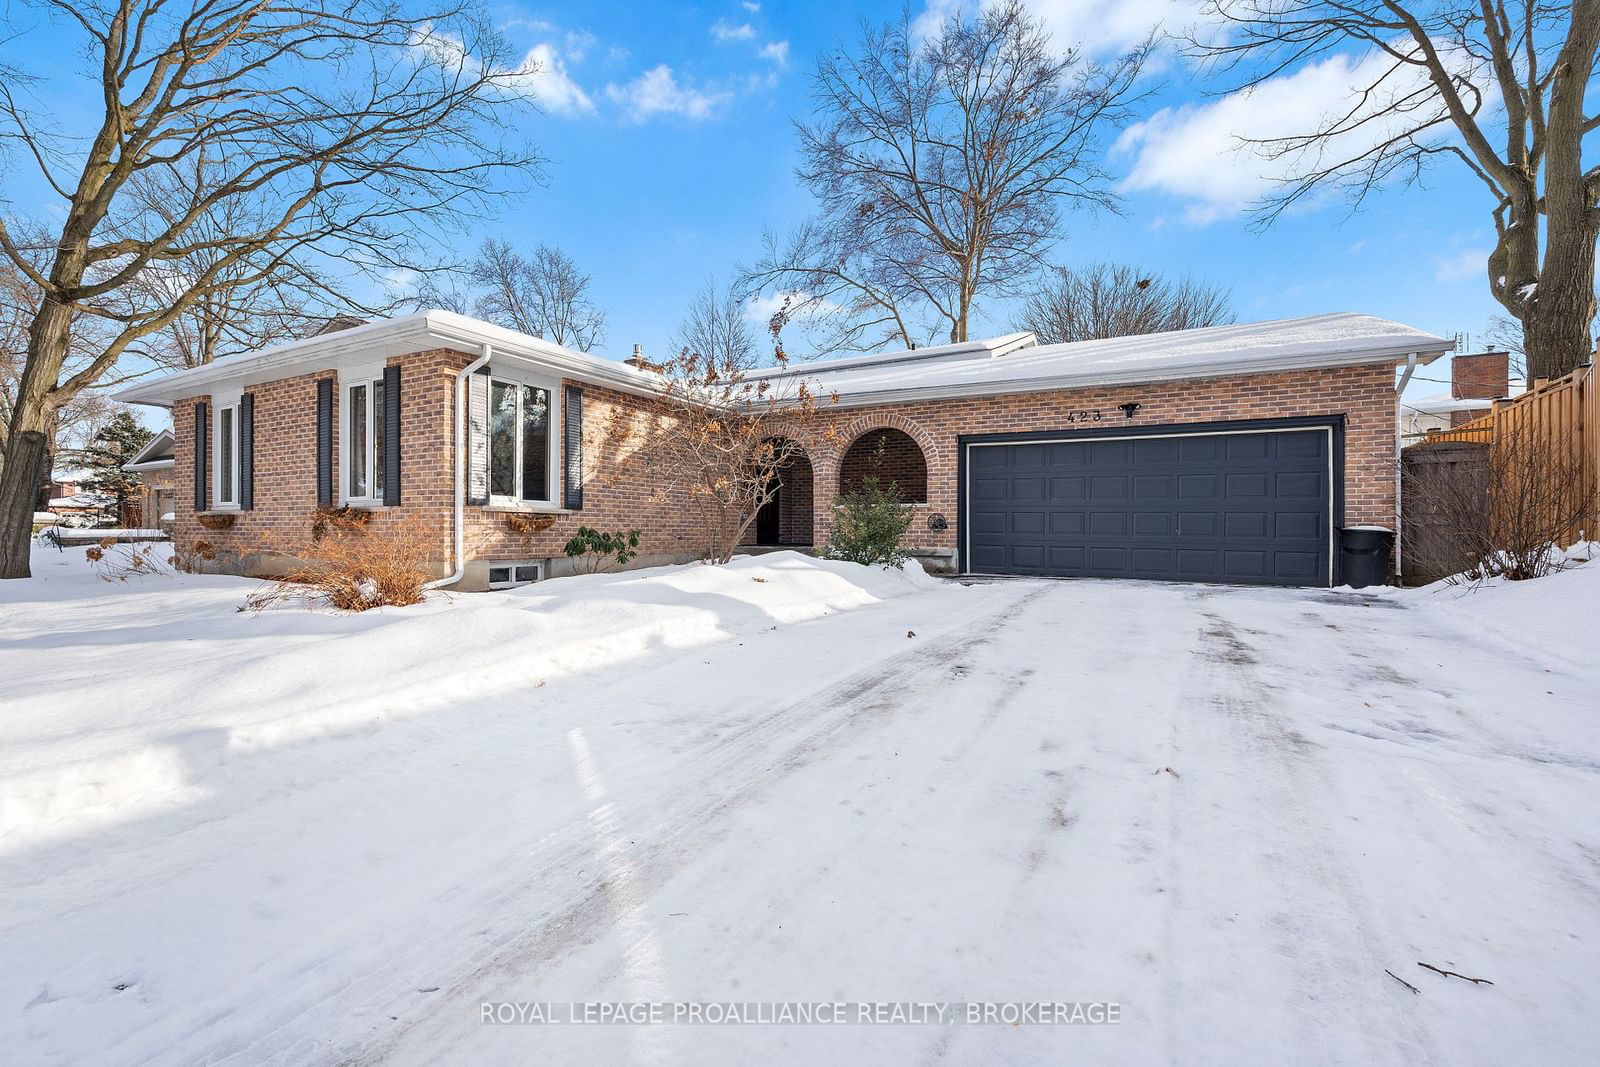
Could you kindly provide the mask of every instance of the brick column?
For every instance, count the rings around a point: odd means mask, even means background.
[[[813,453],[808,451],[812,459],[813,479],[812,505],[813,509],[813,544],[819,548],[827,544],[832,528],[832,509],[839,490],[839,478],[840,456],[834,452],[819,450]]]

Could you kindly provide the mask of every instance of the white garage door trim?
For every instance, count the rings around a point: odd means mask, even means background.
[[[967,450],[988,447],[1010,447],[1021,444],[1079,443],[1089,441],[1156,439],[1179,437],[1212,437],[1292,433],[1323,433],[1327,436],[1328,514],[1328,586],[1334,586],[1337,565],[1338,533],[1335,511],[1342,493],[1336,482],[1335,450],[1337,443],[1332,424],[1305,426],[1260,426],[1223,430],[1186,430],[1178,428],[1162,432],[1116,434],[1063,432],[1060,436],[1035,436],[1026,432],[1017,433],[1013,440],[967,441],[962,445]],[[973,501],[971,462],[964,462],[964,482],[962,486],[961,545],[966,550],[970,533],[969,519]],[[959,570],[968,574],[968,561],[962,558]]]

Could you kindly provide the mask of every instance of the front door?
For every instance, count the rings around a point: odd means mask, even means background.
[[[772,498],[759,510],[756,521],[756,544],[764,546],[780,544],[780,506],[781,484],[774,487]]]

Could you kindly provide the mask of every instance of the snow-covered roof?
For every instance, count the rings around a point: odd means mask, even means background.
[[[751,371],[748,378],[778,377],[791,372],[797,368],[824,369],[829,372],[914,364],[920,365],[975,359],[994,358],[1037,346],[1037,337],[1031,332],[1019,332],[988,339],[980,339],[943,345],[832,358],[809,364],[791,364],[786,368],[767,367]]]
[[[258,384],[316,370],[362,365],[420,351],[448,349],[476,356],[488,349],[494,360],[530,364],[546,372],[632,392],[652,392],[658,387],[660,378],[616,360],[599,357],[449,311],[432,310],[323,333],[181,371],[122,389],[114,398],[123,402],[168,407],[182,398],[208,394],[217,389]]]
[[[72,496],[49,499],[47,506],[51,508],[69,508],[92,509],[103,508],[114,502],[115,498],[109,495],[92,493],[78,493]]]
[[[1455,398],[1449,391],[1415,396],[1405,394],[1402,398],[1402,407],[1421,414],[1447,415],[1464,411],[1489,411],[1495,401],[1485,398]],[[1526,390],[1523,381],[1512,379],[1509,384],[1507,398],[1519,396]]]
[[[1350,312],[1054,345],[1026,345],[1017,335],[971,344],[960,354],[934,349],[804,365],[794,368],[823,395],[837,394],[840,404],[879,403],[926,397],[995,394],[1093,386],[1103,386],[1366,364],[1395,364],[1415,354],[1419,364],[1429,363],[1454,347],[1454,342],[1390,320]]]
[[[1331,314],[1056,345],[1038,345],[1032,334],[1022,333],[929,348],[846,357],[754,372],[758,378],[797,374],[812,382],[822,395],[837,394],[842,405],[891,402],[919,398],[1006,393],[1404,361],[1412,353],[1424,364],[1453,348],[1453,342],[1396,322],[1354,313]],[[489,349],[493,359],[527,363],[553,374],[637,393],[658,391],[661,376],[451,312],[430,311],[341,330],[222,360],[127,388],[115,397],[124,402],[168,406],[185,397],[208,394],[220,387],[248,386],[318,369],[365,364],[392,356],[444,347],[475,355]]]
[[[175,463],[173,431],[169,428],[160,431],[127,463],[121,468],[127,472],[137,472],[158,470],[173,467]]]
[[[67,484],[74,484],[89,480],[96,475],[93,471],[83,468],[63,468],[52,472],[51,477],[52,482]]]

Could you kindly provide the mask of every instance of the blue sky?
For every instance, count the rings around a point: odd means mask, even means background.
[[[764,227],[783,229],[809,214],[809,199],[793,176],[797,146],[789,120],[809,113],[808,83],[817,55],[841,40],[854,40],[857,18],[889,19],[899,4],[725,0],[710,4],[586,3],[503,6],[505,29],[519,47],[540,48],[548,70],[544,111],[529,131],[551,159],[547,185],[510,209],[493,232],[517,243],[552,242],[568,250],[595,277],[596,297],[610,315],[606,354],[624,355],[633,342],[661,354],[689,296],[709,276],[726,280],[734,263],[755,257]],[[1480,333],[1496,306],[1488,295],[1482,263],[1492,236],[1485,195],[1459,168],[1439,167],[1423,189],[1392,189],[1356,213],[1340,199],[1284,219],[1262,234],[1251,230],[1242,208],[1265,186],[1261,160],[1228,158],[1216,128],[1242,114],[1252,122],[1265,103],[1217,100],[1179,57],[1169,55],[1151,79],[1159,92],[1144,110],[1148,125],[1113,133],[1109,164],[1124,194],[1124,216],[1071,215],[1055,261],[1132,260],[1162,272],[1185,272],[1231,288],[1241,320],[1351,309],[1391,317],[1432,331]],[[1074,38],[1093,54],[1122,48],[1155,19],[1181,23],[1193,10],[1161,0],[1034,0],[1060,39]],[[1296,83],[1273,94],[1279,123],[1316,113],[1318,85]],[[990,305],[985,328],[1003,330],[1010,308]]]
[[[819,52],[857,36],[857,19],[892,19],[901,0],[849,3],[808,0],[728,0],[689,6],[624,0],[546,4],[516,1],[492,9],[511,41],[545,70],[536,83],[543,112],[527,121],[526,134],[549,158],[547,181],[463,241],[463,257],[487,234],[527,247],[543,241],[564,248],[594,277],[594,295],[611,320],[599,354],[624,357],[635,342],[660,356],[694,291],[710,276],[725,282],[736,263],[756,257],[764,228],[782,231],[811,213],[811,203],[793,175],[797,148],[790,118],[809,114],[809,77]],[[1481,334],[1494,309],[1482,266],[1492,236],[1486,195],[1460,167],[1441,166],[1429,175],[1427,189],[1391,189],[1354,214],[1342,199],[1323,203],[1255,233],[1243,209],[1267,187],[1267,163],[1235,152],[1232,134],[1305,128],[1346,80],[1342,56],[1247,100],[1208,95],[1185,60],[1168,51],[1148,78],[1155,95],[1129,129],[1108,131],[1108,164],[1125,199],[1123,216],[1070,214],[1054,262],[1131,261],[1162,273],[1187,273],[1230,289],[1241,321],[1350,309],[1390,317],[1436,332]],[[1158,20],[1176,28],[1194,20],[1197,0],[1028,0],[1062,42],[1075,42],[1091,55],[1107,55],[1130,44]],[[24,38],[27,66],[51,79],[79,66],[66,24],[35,18]],[[1003,332],[1012,308],[994,303],[982,308],[977,331]],[[934,19],[955,0],[912,0],[912,14]],[[8,177],[7,194],[18,208],[30,197]]]

